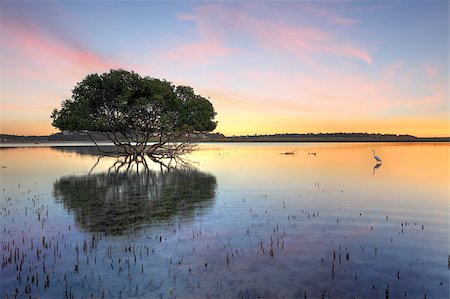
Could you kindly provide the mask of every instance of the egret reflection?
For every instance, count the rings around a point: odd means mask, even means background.
[[[376,163],[373,168],[372,176],[373,175],[376,173],[377,169],[381,167],[382,163]]]
[[[116,171],[118,167],[114,166],[114,171],[109,170],[105,172],[80,176],[72,175],[62,177],[54,182],[53,189],[54,197],[73,213],[77,224],[80,228],[92,232],[102,232],[110,234],[121,234],[133,229],[166,220],[193,218],[198,212],[212,206],[215,197],[216,179],[213,175],[201,172],[192,167],[172,168],[167,168],[157,171],[146,168],[142,171],[136,171],[132,162],[125,166],[123,160],[118,160],[122,167],[121,171]],[[129,158],[128,162],[136,160]]]

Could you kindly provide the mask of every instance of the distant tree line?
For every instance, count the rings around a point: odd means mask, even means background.
[[[219,133],[203,133],[199,134],[191,134],[192,140],[203,141],[232,142],[244,141],[249,142],[292,141],[344,141],[363,141],[367,142],[374,141],[396,141],[419,142],[450,142],[450,137],[418,137],[410,135],[386,134],[356,133],[318,133],[320,134],[310,133],[302,134],[292,133],[257,135],[235,136],[227,137]],[[16,135],[0,134],[0,142],[41,142],[52,141],[56,142],[61,141],[88,141],[92,140],[84,133],[80,132],[63,132],[45,136],[20,136]],[[91,136],[97,141],[110,141],[105,136],[91,132]]]
[[[269,134],[263,134],[259,135],[257,134],[253,135],[239,136],[242,137],[258,137],[281,138],[326,138],[330,137],[341,138],[339,137],[346,138],[350,137],[355,138],[410,138],[414,139],[418,137],[410,135],[387,134],[373,133],[350,133],[338,132],[336,133],[308,133],[304,134],[296,133]]]

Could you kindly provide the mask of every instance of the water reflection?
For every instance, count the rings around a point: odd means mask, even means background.
[[[372,176],[373,175],[375,174],[377,169],[381,167],[382,163],[376,163],[373,168]]]
[[[106,146],[101,146],[97,147],[93,146],[51,146],[50,148],[52,149],[60,152],[69,154],[70,153],[75,153],[81,155],[100,156],[104,155],[108,155],[113,156],[121,154],[125,154],[125,153],[122,149],[115,146],[114,146],[104,145]]]
[[[85,230],[93,232],[102,232],[114,234],[121,234],[132,229],[162,220],[172,220],[176,217],[183,218],[192,218],[199,212],[212,206],[215,197],[216,179],[213,175],[201,172],[191,167],[185,167],[180,169],[172,168],[162,171],[155,171],[148,169],[140,172],[133,170],[133,162],[125,168],[129,171],[107,172],[78,176],[73,175],[62,177],[54,182],[53,188],[54,198],[63,203],[65,208],[73,212],[78,226]]]
[[[377,152],[386,162],[375,177],[370,171],[376,162],[370,153],[375,144],[204,144],[187,158],[197,162],[202,171],[213,173],[215,177],[187,168],[160,171],[159,164],[150,170],[141,171],[120,169],[116,176],[114,168],[107,174],[117,158],[103,158],[90,177],[88,172],[99,156],[93,148],[20,148],[0,151],[0,178],[0,216],[2,268],[0,272],[0,294],[51,298],[77,297],[86,298],[210,298],[214,297],[275,298],[383,298],[388,294],[390,298],[449,298],[449,272],[444,260],[448,257],[448,210],[449,144],[376,144]],[[157,223],[134,233],[125,234],[150,223]],[[110,237],[92,231],[124,235]],[[59,205],[50,194],[58,195]],[[293,151],[296,155],[279,155]],[[207,216],[195,216],[207,211]],[[68,216],[64,207],[72,211]]]

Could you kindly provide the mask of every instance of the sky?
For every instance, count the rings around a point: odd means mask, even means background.
[[[59,132],[51,124],[50,114],[54,108],[59,108],[62,101],[70,97],[74,85],[90,73],[102,73],[119,68],[170,81],[177,85],[188,85],[204,97],[209,97],[217,112],[218,128],[214,131],[229,135],[286,133],[357,132],[404,134],[419,136],[450,136],[449,99],[449,1],[250,1],[232,2],[160,1],[0,1],[0,134],[43,135]]]

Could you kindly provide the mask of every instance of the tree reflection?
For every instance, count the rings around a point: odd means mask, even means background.
[[[133,229],[163,220],[172,220],[176,218],[192,218],[200,210],[211,206],[214,202],[216,186],[216,178],[212,175],[201,172],[191,167],[174,168],[170,167],[156,171],[150,170],[146,164],[142,164],[142,160],[131,158],[125,158],[127,165],[117,172],[117,165],[114,171],[78,176],[66,176],[59,179],[54,183],[53,192],[56,199],[63,203],[66,208],[74,213],[77,224],[83,229],[93,232],[103,232],[113,234],[121,234]],[[133,164],[145,166],[143,171],[137,171]],[[118,160],[120,165],[125,165],[123,160]]]

